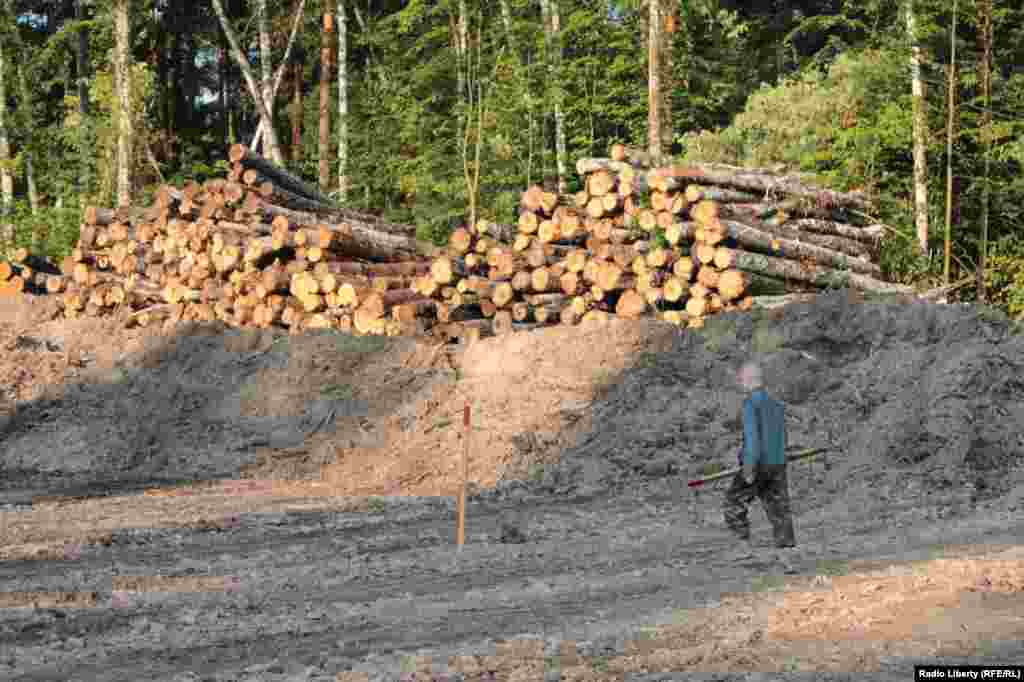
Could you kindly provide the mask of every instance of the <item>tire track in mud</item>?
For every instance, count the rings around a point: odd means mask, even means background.
[[[749,589],[750,580],[781,567],[756,556],[744,563],[737,558],[742,552],[720,528],[686,528],[686,500],[677,498],[676,518],[665,518],[673,498],[664,491],[634,491],[620,495],[475,504],[468,509],[470,541],[484,533],[493,538],[503,518],[529,507],[530,544],[513,546],[470,543],[460,554],[452,545],[453,521],[450,506],[436,502],[398,504],[393,517],[307,512],[248,516],[240,526],[224,533],[157,529],[123,533],[123,544],[87,550],[74,566],[76,589],[91,589],[107,596],[112,575],[180,575],[203,565],[214,575],[239,575],[242,581],[238,593],[132,594],[133,604],[123,611],[112,609],[105,600],[96,609],[68,610],[57,620],[43,611],[0,616],[0,623],[17,647],[24,680],[54,679],[73,669],[77,679],[157,679],[190,669],[202,675],[226,674],[261,662],[302,661],[314,667],[325,660],[354,662],[376,653],[459,648],[468,643],[540,631],[574,639],[596,622],[603,631],[640,626],[667,608],[683,608],[717,600],[723,592]],[[844,562],[881,554],[906,557],[910,532],[896,539],[876,508],[842,519],[798,524],[807,538],[830,529],[837,547],[827,558]],[[67,590],[68,562],[41,561],[0,563],[0,581],[5,591],[33,589]],[[72,650],[58,651],[51,642],[37,642],[40,621],[65,641],[78,636],[84,644]],[[794,569],[813,573],[819,557],[809,545],[793,557]],[[1008,527],[989,519],[989,530],[1024,535],[1021,523]],[[985,529],[975,526],[959,532],[976,541]],[[929,510],[916,506],[903,512],[919,519]],[[955,541],[956,528],[949,526],[948,541]]]

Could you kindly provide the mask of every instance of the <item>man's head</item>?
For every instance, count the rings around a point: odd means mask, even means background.
[[[738,373],[739,382],[747,391],[752,391],[763,387],[763,378],[761,366],[757,363],[753,361],[748,361],[740,369]]]

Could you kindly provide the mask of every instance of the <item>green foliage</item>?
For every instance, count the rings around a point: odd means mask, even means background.
[[[991,302],[1004,308],[1011,317],[1018,319],[1024,318],[1024,240],[1018,239],[1004,238],[993,244],[987,261],[986,278],[987,293]]]
[[[78,240],[81,211],[77,206],[58,208],[51,206],[43,206],[37,215],[33,215],[26,201],[15,201],[12,213],[5,221],[14,225],[14,242],[8,245],[0,244],[0,250],[23,248],[56,261],[68,255]]]
[[[81,130],[82,122],[77,94],[65,96],[63,124],[59,132],[62,143],[77,156],[89,155],[94,159],[96,172],[94,191],[84,195],[84,203],[105,206],[115,205],[116,193],[118,118],[121,114],[120,101],[114,88],[114,78],[112,70],[99,70],[91,80],[89,93],[91,108],[89,126],[84,137]],[[146,103],[154,91],[154,75],[146,63],[134,63],[132,68],[133,163],[132,174],[134,185],[140,188],[152,180],[153,171],[147,158],[147,147],[150,143],[146,114]]]

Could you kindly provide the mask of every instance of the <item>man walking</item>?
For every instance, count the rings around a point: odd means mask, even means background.
[[[789,500],[786,457],[786,437],[784,405],[770,397],[764,389],[761,368],[757,363],[748,362],[739,371],[739,382],[750,394],[743,403],[743,446],[740,456],[741,471],[737,474],[726,494],[724,515],[728,527],[743,540],[751,539],[747,508],[756,496],[761,499],[773,528],[775,544],[779,548],[795,547],[795,540]]]

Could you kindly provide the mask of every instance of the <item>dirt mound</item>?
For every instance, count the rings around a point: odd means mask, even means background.
[[[667,352],[645,354],[613,382],[606,398],[593,405],[592,428],[563,453],[562,463],[548,472],[545,487],[565,489],[583,485],[585,469],[606,483],[655,468],[664,471],[676,466],[694,472],[707,462],[733,467],[741,441],[740,413],[743,396],[733,372],[748,357],[762,359],[769,391],[786,402],[790,448],[833,445],[839,479],[879,489],[888,485],[897,495],[902,471],[924,472],[929,485],[942,485],[949,496],[971,501],[1005,492],[1013,480],[1008,474],[1024,460],[1024,439],[1018,426],[1024,422],[1024,337],[1013,323],[984,309],[953,305],[865,302],[843,291],[777,310],[717,316],[701,332],[675,335]]]
[[[329,447],[310,452],[311,436],[356,430],[359,423],[394,396],[379,379],[382,358],[392,379],[414,387],[438,373],[420,372],[414,361],[419,349],[411,339],[361,339],[333,334],[311,334],[293,338],[273,333],[232,330],[216,325],[183,327],[176,336],[132,335],[107,321],[90,320],[101,327],[82,337],[69,333],[68,324],[42,324],[32,330],[35,350],[23,352],[37,356],[55,346],[47,382],[39,381],[17,395],[22,401],[1,426],[3,491],[17,491],[19,500],[37,495],[109,493],[174,482],[238,476],[246,468],[258,467],[268,451],[281,454],[291,464],[277,467],[313,478],[333,454]],[[70,373],[69,354],[77,355],[83,368]],[[104,346],[90,347],[97,338],[106,340]],[[5,361],[9,373],[18,370]]]
[[[19,490],[19,496],[125,490],[201,479],[238,477],[321,482],[324,489],[300,491],[304,495],[451,495],[459,480],[463,447],[462,409],[472,406],[470,480],[499,497],[525,479],[542,493],[624,483],[629,477],[695,473],[708,464],[732,466],[739,446],[741,393],[732,370],[752,353],[764,361],[770,390],[787,403],[791,447],[833,445],[841,478],[880,500],[940,485],[952,499],[971,503],[1009,490],[1022,455],[1024,338],[1007,321],[970,307],[866,302],[841,292],[779,310],[719,315],[701,331],[681,331],[662,323],[617,321],[548,329],[483,340],[457,352],[403,338],[353,337],[328,332],[292,336],[195,325],[169,337],[122,330],[109,320],[44,321],[36,305],[17,309],[23,326],[10,325],[4,343],[20,347],[19,365],[3,362],[3,376],[27,370],[39,375],[20,390],[21,408],[1,426],[3,491]],[[811,490],[802,498],[803,512],[850,502]],[[911,465],[926,478],[909,482],[901,478]]]
[[[382,422],[371,447],[337,448],[337,462],[324,471],[333,489],[345,494],[451,495],[459,482],[464,445],[463,410],[467,402],[471,407],[469,480],[482,487],[492,487],[501,479],[539,478],[545,466],[556,464],[560,450],[573,442],[576,432],[588,422],[588,407],[610,379],[634,361],[636,355],[666,346],[676,329],[656,322],[639,324],[618,320],[605,324],[555,327],[481,340],[450,358],[450,380],[436,383],[418,395],[410,395],[402,407]]]

